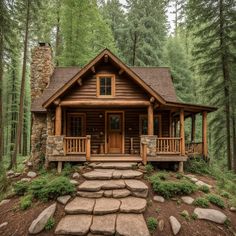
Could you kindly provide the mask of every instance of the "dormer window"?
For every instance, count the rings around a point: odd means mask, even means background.
[[[115,96],[115,75],[111,74],[99,74],[101,75],[97,75],[97,96],[106,97],[111,97]]]

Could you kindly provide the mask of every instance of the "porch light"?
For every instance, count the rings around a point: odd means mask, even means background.
[[[103,118],[103,114],[101,112],[99,115],[99,118]]]

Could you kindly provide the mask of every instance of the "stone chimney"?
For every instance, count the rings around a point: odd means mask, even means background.
[[[53,64],[52,50],[50,44],[46,43],[39,43],[39,45],[32,50],[31,74],[31,95],[32,101],[37,98],[39,98],[42,94],[45,88],[49,85],[50,81],[50,78],[53,72],[54,67]]]

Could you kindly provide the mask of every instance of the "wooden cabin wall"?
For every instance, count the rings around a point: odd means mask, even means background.
[[[64,109],[64,120],[65,122],[65,113],[70,112],[86,113],[86,135],[91,135],[91,149],[95,149],[99,151],[100,146],[101,142],[103,145],[105,141],[105,109],[68,109],[65,111]],[[125,121],[124,123],[125,127],[125,153],[130,153],[131,143],[131,138],[133,138],[133,148],[138,154],[140,150],[140,141],[139,120],[139,116],[147,114],[147,108],[134,108],[118,109],[114,108],[109,110],[114,111],[124,111]],[[159,113],[155,112],[155,114],[162,114],[162,137],[169,137],[169,111],[159,112]],[[67,134],[65,128],[66,126],[64,121],[63,123],[63,134]]]

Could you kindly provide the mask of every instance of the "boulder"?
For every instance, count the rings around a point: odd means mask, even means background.
[[[169,218],[173,234],[176,235],[178,234],[181,228],[181,224],[179,222],[174,216],[170,216],[170,218]]]
[[[56,210],[56,203],[53,204],[41,212],[39,216],[33,221],[29,228],[29,233],[32,234],[37,234],[43,230],[46,224],[50,217],[54,217],[53,216]]]
[[[23,178],[19,181],[30,182],[31,180],[31,178]]]
[[[157,196],[157,195],[153,197],[153,199],[154,201],[163,203],[165,200],[162,196]]]
[[[160,231],[163,231],[164,229],[165,223],[163,219],[160,219],[158,222],[158,227]]]
[[[216,223],[222,224],[226,221],[227,217],[224,213],[220,212],[219,210],[211,209],[196,208],[194,211],[194,212],[198,217],[198,219],[203,219],[215,222]]]
[[[191,205],[193,203],[194,199],[191,197],[187,196],[183,196],[182,198],[181,196],[181,200],[185,203]]]
[[[66,196],[61,196],[57,198],[57,201],[62,204],[65,205],[71,198],[71,196],[69,195],[64,195]]]
[[[10,199],[5,199],[0,202],[0,206],[1,206],[10,202]]]
[[[38,174],[32,171],[30,171],[27,173],[27,177],[31,178],[35,178],[37,175]]]
[[[198,186],[207,186],[208,188],[212,188],[212,186],[200,180],[198,180],[198,181],[194,183]]]
[[[76,173],[73,173],[72,177],[73,179],[77,179],[80,178],[80,174],[78,172],[74,172]]]

